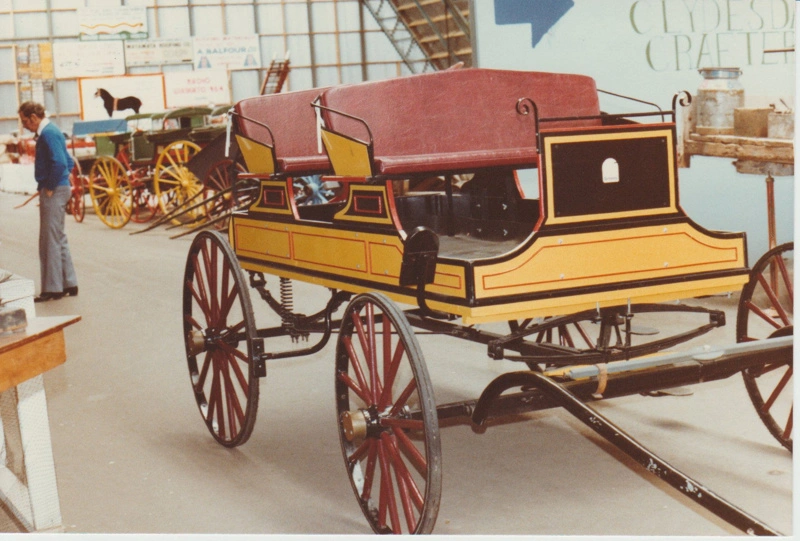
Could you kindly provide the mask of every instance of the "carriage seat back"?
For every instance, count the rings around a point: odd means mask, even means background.
[[[518,100],[527,98],[536,103],[539,118],[600,115],[597,91],[593,78],[580,75],[483,69],[474,68],[438,72],[330,88],[322,94],[320,102],[325,108],[322,113],[327,129],[342,141],[356,139],[369,143],[369,133],[359,122],[337,112],[345,113],[364,120],[372,137],[370,173],[374,175],[394,175],[467,171],[495,167],[521,168],[537,166],[536,125],[533,114],[522,114],[518,109]],[[600,119],[548,122],[547,127],[599,125]]]
[[[309,90],[259,96],[243,100],[237,103],[234,109],[237,114],[235,118],[237,133],[255,142],[274,147],[276,173],[289,173],[295,175],[323,174],[332,172],[330,162],[324,151],[319,152],[316,133],[316,114],[310,104],[325,89],[313,89]],[[265,128],[261,124],[269,126],[269,131]]]

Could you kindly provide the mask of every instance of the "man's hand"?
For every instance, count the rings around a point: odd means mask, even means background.
[[[48,197],[52,197],[55,191],[46,189],[44,191],[46,196]]]

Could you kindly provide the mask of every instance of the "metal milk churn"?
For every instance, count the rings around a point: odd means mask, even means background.
[[[696,132],[701,135],[728,134],[734,134],[734,109],[744,107],[744,90],[739,78],[742,72],[740,68],[734,67],[710,67],[697,70],[704,77],[698,89],[697,104],[697,115]]]

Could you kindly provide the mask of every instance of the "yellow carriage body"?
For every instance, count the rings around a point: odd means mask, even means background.
[[[675,127],[672,123],[604,125],[595,104],[583,105],[594,89],[594,81],[578,76],[470,69],[297,93],[304,120],[295,122],[296,129],[304,128],[304,152],[317,167],[314,172],[349,179],[346,202],[305,207],[295,206],[291,175],[283,169],[292,161],[292,143],[282,147],[290,154],[280,155],[282,136],[292,128],[263,118],[259,121],[271,127],[270,141],[239,125],[237,136],[246,161],[262,172],[259,198],[246,213],[235,215],[230,225],[230,239],[242,267],[356,293],[379,290],[400,303],[417,304],[417,284],[402,284],[401,271],[410,235],[419,225],[435,231],[439,244],[433,280],[424,285],[424,300],[431,309],[460,316],[465,324],[567,314],[593,308],[675,300],[740,290],[748,277],[744,234],[706,231],[686,216],[679,205],[675,150]],[[402,180],[439,176],[450,182],[451,174],[471,175],[476,187],[456,193],[402,193]],[[538,168],[539,199],[523,199],[514,170]],[[330,162],[315,154],[317,118],[310,102],[315,97],[321,111],[321,132]],[[571,118],[546,125],[518,105],[526,99],[536,104],[539,113]],[[475,98],[455,100],[446,92],[486,84]],[[472,123],[442,123],[448,114]],[[416,99],[421,104],[419,114],[407,103]],[[239,106],[242,118],[253,113],[251,108]]]

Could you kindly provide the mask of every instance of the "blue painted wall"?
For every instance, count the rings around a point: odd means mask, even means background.
[[[697,70],[702,67],[731,66],[741,67],[747,106],[765,106],[782,100],[793,108],[796,97],[796,59],[794,53],[767,53],[763,50],[794,47],[797,4],[787,0],[577,0],[474,0],[476,64],[482,67],[580,73],[595,77],[598,88],[654,102],[669,110],[673,94],[684,89],[695,95],[702,79]],[[705,228],[747,232],[751,264],[767,249],[766,189],[764,176],[737,173],[730,159],[694,156],[690,168],[679,170],[681,204],[688,214]],[[794,239],[794,176],[775,178],[778,243]],[[616,98],[601,96],[601,109],[610,112],[629,112],[643,108]]]

